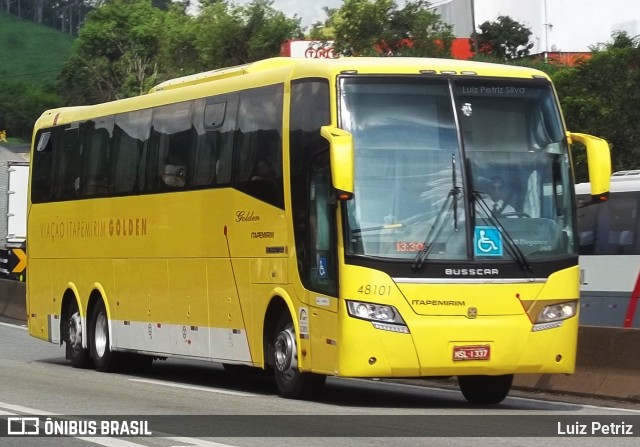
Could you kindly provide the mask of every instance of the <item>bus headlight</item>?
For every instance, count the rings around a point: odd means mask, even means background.
[[[564,320],[576,315],[577,305],[577,301],[568,301],[570,302],[561,303],[545,306],[538,316],[536,323],[545,323]]]
[[[346,301],[349,315],[353,317],[374,322],[388,323],[391,324],[406,325],[406,324],[397,310],[394,306],[369,303],[365,302],[351,301]]]

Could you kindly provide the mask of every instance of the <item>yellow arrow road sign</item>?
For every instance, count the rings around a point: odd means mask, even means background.
[[[13,253],[17,257],[18,261],[18,262],[14,268],[13,267],[12,273],[21,273],[25,270],[27,263],[27,259],[26,254],[23,249],[12,249]]]

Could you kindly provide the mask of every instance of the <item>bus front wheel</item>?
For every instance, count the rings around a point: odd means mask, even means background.
[[[291,317],[286,311],[279,317],[275,332],[274,343],[274,375],[280,396],[287,398],[307,398],[311,397],[319,392],[325,383],[326,376],[317,374],[300,372],[298,365],[297,347],[295,329]]]
[[[490,376],[482,375],[458,376],[458,381],[461,392],[468,402],[474,404],[497,404],[503,401],[510,391],[514,375],[510,375]]]

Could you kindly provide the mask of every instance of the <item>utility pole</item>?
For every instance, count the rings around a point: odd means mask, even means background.
[[[545,0],[543,1],[544,5],[544,21],[545,23],[543,24],[545,31],[545,44],[544,61],[547,62],[548,60],[549,45],[548,44],[548,33],[549,29],[553,27],[553,25],[549,23],[548,16],[547,5],[547,1]]]
[[[474,54],[477,55],[479,51],[478,50],[478,45],[476,28],[475,17],[475,9],[474,0],[470,0],[471,17],[473,41],[474,41]]]

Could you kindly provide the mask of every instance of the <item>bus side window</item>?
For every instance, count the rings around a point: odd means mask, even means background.
[[[57,173],[56,186],[54,190],[54,195],[57,200],[66,200],[73,199],[79,196],[80,190],[82,162],[82,149],[80,145],[79,130],[79,124],[77,123],[63,130],[63,143],[62,150],[57,152],[58,163],[57,164]]]
[[[33,155],[32,168],[31,202],[35,203],[41,203],[51,201],[52,185],[53,159],[53,147],[56,136],[60,131],[56,129],[51,129],[41,132],[37,138],[38,143]]]
[[[114,116],[87,121],[81,126],[83,139],[84,164],[81,177],[83,180],[81,184],[81,195],[84,197],[99,197],[108,195],[109,179],[109,163],[111,140],[111,134],[113,136]]]
[[[237,110],[237,94],[209,97],[205,100],[197,100],[194,107],[193,124],[196,131],[195,140],[192,146],[191,164],[189,166],[189,183],[195,187],[214,187],[218,185],[225,185],[230,182],[231,172],[231,156],[233,148],[233,140],[235,128],[235,114]]]
[[[239,101],[238,122],[236,130],[233,161],[233,172],[232,181],[237,189],[251,196],[280,208],[284,208],[284,197],[282,181],[282,126],[283,86],[279,84],[245,91],[241,92]],[[261,161],[263,167],[269,164],[269,178],[264,180],[259,172]]]
[[[110,182],[110,193],[117,195],[131,193],[136,185],[138,154],[140,147],[140,140],[133,138],[123,129],[116,127],[114,134],[114,146],[113,157],[111,165]]]
[[[152,125],[152,136],[151,141],[152,145],[149,149],[152,160],[148,166],[148,173],[153,177],[154,168],[156,181],[151,180],[148,185],[151,190],[164,190],[183,189],[187,183],[187,169],[191,145],[194,138],[195,130],[192,125],[193,117],[193,101],[188,101],[155,108],[153,112]]]
[[[167,152],[164,161],[164,168],[161,168],[161,178],[164,184],[171,188],[185,188],[187,179],[186,175],[187,159],[188,161],[187,151],[190,145],[191,136],[191,132],[188,130],[170,135],[168,138],[162,138],[163,147],[160,151],[161,154]]]
[[[111,150],[110,163],[110,194],[119,195],[131,193],[139,187],[140,182],[139,178],[141,174],[140,170],[141,154],[150,138],[151,109],[135,111],[116,115],[115,120],[113,143]]]

